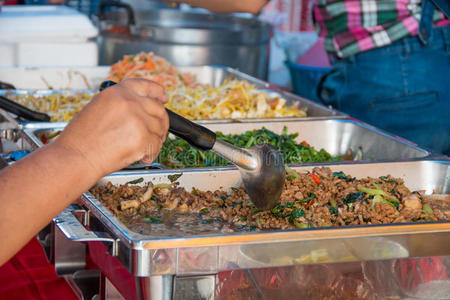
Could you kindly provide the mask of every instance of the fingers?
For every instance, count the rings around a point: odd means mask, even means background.
[[[136,94],[142,97],[147,97],[155,99],[162,103],[167,103],[168,98],[162,86],[152,81],[143,79],[126,79],[118,83],[122,86],[132,91]]]
[[[163,141],[165,141],[166,134],[169,128],[169,120],[167,112],[165,108],[159,103],[155,101],[150,101],[147,99],[143,99],[139,102],[142,106],[143,110],[147,115],[147,119],[153,117],[158,119],[159,123],[155,123],[151,124],[151,122],[146,122],[147,125],[149,125],[149,131],[155,132],[155,130],[159,132],[163,135]]]
[[[161,104],[155,101],[144,100],[147,102],[151,102],[155,103],[154,111],[150,114],[142,109],[135,110],[134,113],[139,123],[132,126],[141,132],[145,132],[141,138],[141,142],[136,144],[139,150],[140,155],[138,157],[143,163],[151,163],[157,156],[165,140],[166,140],[169,123],[168,116],[165,110]]]
[[[167,132],[169,128],[169,121],[167,113],[164,107],[161,103],[167,102],[167,97],[162,86],[151,81],[142,79],[131,79],[122,81],[121,84],[129,93],[137,95],[129,95],[134,99],[129,99],[138,101],[143,110],[150,116],[153,116],[158,118],[163,126],[158,126],[161,124],[155,123],[153,124],[157,126],[148,127],[149,131],[162,134],[162,140],[165,141]]]
[[[125,81],[106,89],[95,97],[71,123],[60,137],[61,141],[67,136],[68,143],[77,147],[94,161],[106,174],[124,167],[127,163],[142,159],[148,163],[156,158],[166,138],[169,125],[168,115],[163,105],[167,100],[164,90],[161,86],[148,80],[134,79]]]
[[[149,164],[155,160],[159,153],[162,147],[163,143],[164,142],[157,137],[158,136],[152,135],[151,135],[149,139],[143,154],[141,157],[141,161],[145,164]]]
[[[158,137],[161,141],[162,142],[164,142],[167,134],[168,128],[168,120],[167,116],[161,116],[163,117],[153,115],[149,115],[142,111],[138,111],[137,114],[140,120],[146,131],[149,135],[154,135]]]

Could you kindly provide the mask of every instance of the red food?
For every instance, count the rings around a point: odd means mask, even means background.
[[[310,147],[310,144],[305,141],[303,141],[299,144]]]
[[[44,135],[46,134],[41,134],[40,137],[40,139],[43,144],[47,144],[48,140],[46,136]]]
[[[322,183],[321,182],[320,178],[315,174],[312,173],[308,175],[318,184]]]

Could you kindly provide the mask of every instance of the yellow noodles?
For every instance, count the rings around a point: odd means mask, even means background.
[[[92,96],[88,93],[79,93],[71,94],[67,93],[57,93],[45,96],[35,95],[7,95],[9,99],[17,102],[33,110],[34,110],[46,113],[51,117],[51,122],[67,122],[77,113],[90,101]]]

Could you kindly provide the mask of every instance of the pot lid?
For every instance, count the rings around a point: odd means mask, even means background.
[[[243,17],[242,15],[226,14],[219,14],[199,12],[187,12],[178,10],[162,9],[155,10],[139,10],[132,12],[135,23],[131,31],[136,35],[143,38],[150,38],[154,41],[163,42],[171,42],[183,44],[210,43],[247,43],[249,44],[267,42],[270,37],[271,25],[255,17]],[[127,26],[130,18],[130,13],[123,10],[106,11],[101,19],[103,20],[102,27],[106,31],[112,26]]]

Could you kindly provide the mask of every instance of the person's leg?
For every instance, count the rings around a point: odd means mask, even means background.
[[[328,103],[356,118],[412,141],[420,145],[441,153],[450,154],[450,28],[433,29],[429,45],[425,47],[415,38],[408,38],[397,42],[390,46],[366,52],[344,60],[335,65],[334,71],[323,82],[319,92],[322,99]]]

